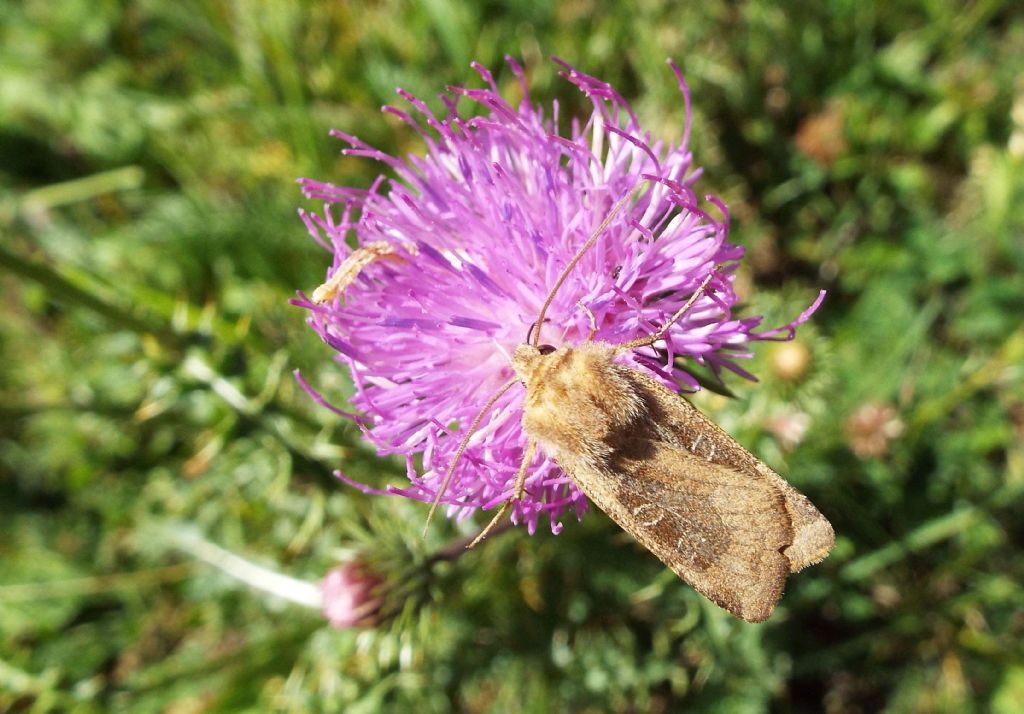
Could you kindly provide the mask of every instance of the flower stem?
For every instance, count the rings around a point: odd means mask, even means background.
[[[323,602],[323,597],[320,585],[288,576],[256,564],[210,542],[195,534],[176,531],[170,531],[170,537],[175,546],[225,573],[238,581],[257,589],[297,604],[316,609],[321,609]]]

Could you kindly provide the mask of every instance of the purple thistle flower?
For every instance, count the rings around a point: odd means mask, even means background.
[[[362,415],[334,410],[356,421],[379,453],[405,455],[410,486],[379,491],[338,476],[365,492],[396,494],[428,502],[434,498],[467,427],[482,405],[514,375],[510,361],[560,272],[619,200],[641,185],[637,197],[618,214],[568,278],[547,312],[542,341],[556,345],[584,342],[591,328],[587,307],[596,320],[596,339],[618,344],[657,330],[687,299],[715,266],[723,266],[710,288],[655,347],[634,351],[631,364],[671,387],[698,388],[693,378],[676,365],[675,357],[690,358],[718,373],[724,368],[754,380],[735,360],[751,357],[746,344],[753,340],[788,339],[819,305],[823,295],[793,322],[772,331],[754,332],[762,317],[733,318],[732,274],[744,250],[728,242],[729,215],[723,203],[709,196],[704,209],[692,188],[699,174],[687,145],[690,128],[689,93],[678,67],[671,61],[688,114],[680,145],[664,144],[642,129],[631,107],[610,85],[561,63],[562,75],[590,99],[594,110],[585,123],[572,119],[566,136],[560,133],[557,102],[549,119],[531,102],[521,66],[508,59],[525,96],[517,108],[503,100],[488,69],[473,64],[489,88],[452,87],[441,97],[448,114],[438,119],[421,100],[399,90],[413,111],[384,107],[424,136],[426,156],[391,157],[342,132],[332,132],[352,146],[344,154],[374,158],[389,167],[395,177],[380,177],[367,191],[302,179],[305,196],[326,202],[321,214],[299,212],[314,238],[334,254],[332,276],[353,252],[346,241],[352,233],[366,252],[386,249],[388,259],[368,260],[362,253],[345,265],[347,288],[321,303],[302,297],[293,303],[310,310],[309,323],[350,369],[357,391],[351,402]],[[495,403],[472,438],[442,501],[451,516],[460,519],[508,500],[526,443],[520,424],[523,388],[514,386]],[[587,500],[555,462],[538,452],[526,483],[526,497],[513,509],[513,520],[534,532],[543,513],[557,534],[567,508],[582,516]],[[484,110],[478,117],[459,114],[455,105],[464,96]],[[320,403],[327,403],[303,381],[303,385]]]

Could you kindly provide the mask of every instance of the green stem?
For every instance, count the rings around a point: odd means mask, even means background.
[[[913,553],[926,549],[937,543],[952,537],[968,528],[983,516],[983,509],[977,506],[971,506],[956,510],[950,513],[927,522],[911,531],[900,541],[891,543],[875,551],[847,563],[840,571],[840,577],[847,581],[859,581],[867,579],[879,571],[903,559]]]
[[[126,166],[71,180],[52,184],[26,192],[21,199],[22,208],[27,213],[46,210],[90,200],[100,195],[141,188],[145,179],[145,174],[142,168],[137,166]]]

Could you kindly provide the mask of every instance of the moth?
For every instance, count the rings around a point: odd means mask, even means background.
[[[788,575],[825,558],[835,541],[832,527],[810,501],[688,402],[664,386],[636,370],[614,361],[626,348],[590,340],[575,347],[562,347],[550,352],[527,343],[517,348],[512,364],[526,391],[522,424],[527,436],[557,462],[594,504],[704,596],[743,620],[760,623],[769,617],[781,596]]]
[[[809,500],[682,397],[646,375],[616,360],[629,350],[654,345],[696,301],[712,280],[713,270],[684,305],[653,335],[617,345],[593,340],[597,328],[591,313],[591,334],[580,345],[555,347],[539,344],[545,312],[567,276],[630,198],[632,192],[620,200],[567,266],[553,286],[526,341],[515,350],[511,361],[516,377],[505,384],[477,414],[450,463],[427,519],[428,526],[469,440],[490,407],[516,382],[526,386],[521,427],[529,439],[516,479],[511,500],[505,503],[470,547],[486,537],[510,505],[524,496],[527,471],[538,447],[564,470],[590,501],[700,593],[739,618],[752,623],[767,620],[781,596],[788,575],[826,558],[835,541],[831,525]]]

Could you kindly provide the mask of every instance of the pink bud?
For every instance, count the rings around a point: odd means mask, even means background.
[[[348,562],[330,570],[324,578],[321,585],[323,596],[322,612],[332,626],[339,629],[372,626],[381,604],[381,599],[376,592],[382,581],[364,566],[356,562]]]

